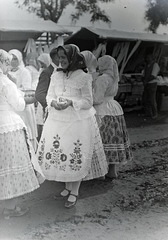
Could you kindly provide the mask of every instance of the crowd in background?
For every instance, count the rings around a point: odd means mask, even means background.
[[[1,165],[0,178],[1,193],[0,200],[12,200],[19,196],[32,191],[39,187],[39,184],[46,179],[66,183],[63,191],[58,195],[53,196],[57,200],[66,199],[65,207],[70,208],[74,206],[78,199],[80,186],[82,181],[94,179],[117,178],[118,176],[116,165],[126,163],[132,159],[132,153],[127,129],[122,108],[120,104],[114,99],[117,93],[119,80],[118,67],[114,58],[105,54],[97,59],[92,52],[88,51],[81,52],[77,46],[72,44],[60,46],[51,50],[50,54],[43,53],[39,56],[30,52],[23,61],[23,55],[18,49],[12,49],[8,53],[0,49],[0,89],[1,93],[0,110],[0,114],[6,117],[1,119],[0,126],[0,145],[2,149],[0,156]],[[12,202],[12,204],[7,206],[4,211],[5,218],[24,215],[29,209],[22,209]],[[27,162],[22,168],[19,164],[24,157]],[[11,153],[8,146],[12,146],[13,152]],[[13,117],[8,118],[9,112]],[[16,181],[10,180],[16,177]]]

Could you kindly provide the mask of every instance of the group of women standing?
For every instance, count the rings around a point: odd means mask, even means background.
[[[65,199],[65,208],[72,208],[76,203],[78,198],[80,185],[83,180],[87,180],[104,177],[105,176],[112,179],[117,177],[116,164],[125,163],[132,158],[132,154],[128,134],[126,127],[122,107],[113,99],[117,93],[119,78],[117,64],[113,58],[107,55],[102,56],[97,60],[92,53],[88,51],[80,52],[78,48],[74,45],[65,45],[57,47],[56,52],[59,59],[59,68],[52,74],[46,98],[48,115],[44,124],[42,133],[36,153],[36,160],[32,166],[46,179],[66,183],[62,192],[54,197],[57,200]],[[7,77],[6,72],[3,72],[1,76],[14,85]],[[0,137],[4,140],[6,135],[0,131]],[[13,195],[2,198],[6,199],[14,197]],[[0,59],[0,63],[5,63],[6,61]],[[0,187],[4,188],[2,183]],[[2,148],[6,148],[4,144]],[[8,176],[8,171],[5,175]],[[23,157],[21,151],[20,155]],[[0,179],[2,174],[0,172]],[[97,68],[99,69],[96,73]]]
[[[65,207],[69,208],[75,205],[78,197],[81,181],[104,177],[116,178],[117,174],[115,166],[120,163],[125,163],[132,158],[129,139],[122,108],[114,99],[115,95],[117,94],[119,78],[117,64],[115,60],[111,57],[106,55],[98,59],[98,64],[95,62],[97,61],[90,51],[81,52],[73,45],[65,45],[57,47],[57,53],[61,67],[57,71],[52,74],[47,96],[48,116],[44,126],[37,153],[39,163],[44,174],[47,179],[61,182],[65,182],[65,189],[54,199],[61,199],[66,198]],[[96,73],[97,65],[100,72]]]

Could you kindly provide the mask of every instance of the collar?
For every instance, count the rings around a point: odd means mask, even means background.
[[[54,67],[54,71],[56,71],[58,67],[57,65],[52,62],[51,61],[51,65]]]

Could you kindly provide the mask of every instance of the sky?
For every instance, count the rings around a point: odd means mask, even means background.
[[[102,10],[103,8],[110,17],[112,22],[110,27],[106,24],[101,22],[97,22],[93,24],[90,23],[88,14],[85,14],[75,25],[70,23],[70,13],[74,11],[73,7],[67,7],[59,21],[58,24],[62,25],[83,26],[91,26],[101,28],[114,29],[123,31],[138,32],[144,32],[148,24],[144,19],[145,8],[146,6],[147,0],[115,0],[115,3],[101,4],[100,6]],[[14,2],[16,0],[0,0],[0,21],[7,20],[7,19],[11,20],[18,19],[22,20],[37,19],[38,17],[34,14],[30,14],[24,9],[19,9]],[[168,26],[164,27],[160,26],[156,33],[162,34],[164,33],[168,34]]]

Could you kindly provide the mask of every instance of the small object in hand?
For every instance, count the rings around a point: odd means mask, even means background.
[[[36,101],[35,98],[35,91],[33,90],[21,90],[25,93],[24,97],[24,101],[25,99],[26,104],[31,104],[35,102]]]
[[[59,105],[60,104],[67,104],[68,101],[65,99],[61,97],[58,97],[57,101]]]

